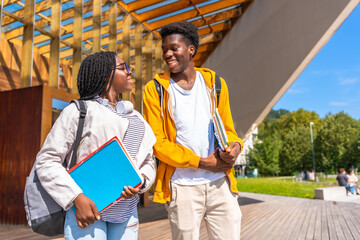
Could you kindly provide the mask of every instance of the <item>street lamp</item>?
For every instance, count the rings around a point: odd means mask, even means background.
[[[311,122],[310,123],[310,132],[311,138],[312,152],[313,164],[314,174],[314,178],[317,183],[316,173],[315,158],[314,151],[313,136],[312,125],[315,123]]]

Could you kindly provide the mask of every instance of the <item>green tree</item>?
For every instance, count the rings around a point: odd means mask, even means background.
[[[289,114],[288,110],[281,109],[279,110],[271,110],[271,111],[260,125],[259,124],[258,130],[259,132],[258,139],[262,139],[256,143],[253,149],[251,149],[248,155],[250,163],[254,167],[258,168],[259,174],[265,176],[271,176],[278,175],[279,171],[279,166],[278,162],[279,158],[279,150],[281,147],[281,141],[279,137],[278,131],[274,123],[283,115]]]
[[[310,122],[314,123],[313,128],[315,157],[316,169],[326,174],[337,171],[340,167],[347,168],[353,167],[360,168],[360,121],[354,119],[344,112],[340,112],[334,115],[330,114],[321,120],[316,113],[307,111],[303,109],[300,109],[294,112],[289,112],[285,110],[272,111],[259,126],[259,141],[254,148],[249,154],[249,158],[252,164],[259,169],[259,173],[263,175],[274,175],[278,173],[282,175],[288,175],[298,171],[309,171],[313,169],[313,165],[310,136]]]
[[[271,110],[271,111],[266,117],[262,123],[260,124],[258,128],[259,132],[259,136],[260,138],[274,135],[274,134],[278,134],[279,130],[276,123],[282,116],[287,115],[290,113],[288,110],[281,109],[279,110]]]
[[[357,134],[357,139],[354,140],[356,141],[353,141],[350,148],[345,153],[343,158],[347,160],[348,160],[348,165],[352,165],[350,166],[354,168],[359,168],[360,166],[360,135],[359,130]]]
[[[279,130],[282,137],[283,139],[288,133],[288,132],[292,131],[297,128],[301,127],[301,126],[309,129],[310,123],[311,122],[312,122],[316,125],[320,119],[319,118],[318,114],[314,112],[310,112],[300,108],[298,111],[292,112],[286,115],[284,115],[275,123],[278,130]]]
[[[277,121],[281,116],[286,115],[290,113],[289,111],[284,109],[274,110],[272,109],[269,114],[268,114],[264,120],[264,122],[266,122],[273,123]]]
[[[339,112],[338,114],[332,115],[330,114],[323,119],[321,126],[314,143],[316,160],[317,164],[323,172],[328,173],[337,171],[341,167],[343,168],[358,167],[359,161],[356,156],[358,152],[360,126],[359,122],[343,112]]]
[[[251,164],[258,169],[259,174],[265,176],[273,176],[278,175],[279,171],[278,156],[281,143],[276,137],[265,137],[262,141],[257,141],[253,149],[251,149],[248,155],[250,163]]]
[[[298,171],[304,171],[312,169],[312,158],[310,134],[310,122],[313,122],[316,126],[320,120],[318,115],[314,112],[307,111],[303,109],[299,109],[286,115],[281,116],[274,124],[273,128],[275,128],[279,133],[282,142],[282,146],[279,153],[279,161],[280,171],[281,175],[286,175],[293,174]],[[316,130],[313,132],[315,137],[316,134]]]
[[[308,171],[312,170],[312,157],[310,135],[309,128],[304,126],[300,126],[286,133],[283,139],[283,143],[281,148],[279,152],[279,159],[280,157],[279,163],[282,176],[283,175],[289,175],[293,174],[298,171]]]

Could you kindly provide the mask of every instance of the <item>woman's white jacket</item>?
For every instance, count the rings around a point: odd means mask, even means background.
[[[79,116],[79,112],[75,104],[71,104],[63,110],[53,126],[36,158],[36,168],[37,174],[41,183],[44,188],[63,209],[67,210],[73,205],[73,201],[82,191],[67,172],[63,165],[65,160],[67,167],[71,159],[72,151],[78,125]],[[77,162],[82,160],[116,135],[121,142],[129,125],[129,120],[123,118],[112,112],[104,106],[95,101],[86,101],[87,106],[87,110],[82,137],[77,153]],[[154,182],[156,170],[155,163],[152,157],[152,148],[155,143],[156,139],[150,127],[139,113],[135,111],[132,113],[138,115],[145,125],[145,133],[133,163],[138,167],[141,174],[145,174],[148,180],[145,188],[141,190],[141,193],[149,189]]]

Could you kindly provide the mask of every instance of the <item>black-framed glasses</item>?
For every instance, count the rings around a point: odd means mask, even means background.
[[[130,73],[130,69],[129,65],[125,62],[119,64],[116,66],[116,70],[117,69],[125,71],[126,70],[129,75]],[[123,68],[119,68],[119,66],[121,66],[124,65],[124,67]]]

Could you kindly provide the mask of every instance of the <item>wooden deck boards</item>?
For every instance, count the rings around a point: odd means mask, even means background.
[[[242,222],[242,240],[263,239],[281,239],[285,240],[292,239],[323,239],[351,240],[360,239],[360,199],[353,202],[338,202],[277,196],[251,193],[241,193],[239,200],[240,207],[243,215]],[[171,232],[169,223],[167,217],[167,213],[163,205],[150,202],[149,208],[139,208],[139,218],[140,222],[139,237],[140,240],[166,240],[171,239]],[[49,238],[32,233],[30,229],[22,226],[0,226],[0,239],[6,239],[13,240],[17,239],[44,240]],[[201,223],[200,239],[204,240],[208,239],[205,223]]]

